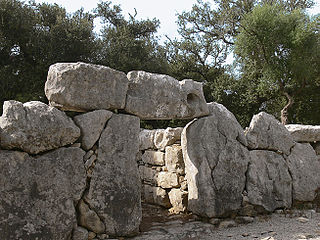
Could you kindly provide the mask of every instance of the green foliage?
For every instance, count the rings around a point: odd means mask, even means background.
[[[288,97],[288,104],[285,108],[289,108],[297,96],[307,87],[319,85],[319,71],[317,65],[319,62],[319,33],[316,27],[316,21],[309,20],[309,17],[299,10],[295,10],[290,12],[278,5],[270,5],[267,4],[257,7],[241,21],[241,30],[237,37],[235,51],[242,65],[243,78],[247,78],[246,73],[258,72],[256,90],[260,95],[268,91],[274,97],[267,99],[271,102],[264,102],[271,113],[275,114],[279,109],[273,102],[280,103],[281,101],[284,108],[283,96]],[[253,80],[249,77],[247,80],[249,85]]]
[[[100,63],[125,72],[133,70],[143,70],[152,72],[165,73],[167,72],[167,68],[166,53],[164,48],[158,44],[158,39],[154,36],[159,26],[159,22],[157,19],[149,20],[136,20],[137,11],[133,17],[131,14],[129,20],[126,20],[122,14],[120,7],[116,5],[112,7],[110,2],[101,2],[96,9],[96,16],[102,18],[104,25],[101,34],[100,44],[101,50],[99,61]]]

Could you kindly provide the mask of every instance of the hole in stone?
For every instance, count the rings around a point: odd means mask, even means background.
[[[193,93],[189,93],[187,96],[187,104],[189,105],[193,104],[191,105],[195,105],[198,106],[200,102],[200,101],[199,97],[195,94]]]

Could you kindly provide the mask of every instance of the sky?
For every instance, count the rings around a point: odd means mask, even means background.
[[[158,34],[161,38],[162,41],[165,41],[165,34],[172,39],[178,37],[176,20],[177,20],[176,14],[185,11],[191,11],[192,6],[198,1],[194,0],[129,0],[111,0],[112,3],[118,5],[120,4],[124,15],[128,18],[128,13],[135,14],[134,7],[137,11],[136,19],[151,19],[156,18],[160,20],[160,29],[158,30]],[[90,11],[95,8],[99,0],[36,0],[36,2],[57,3],[57,4],[66,8],[67,12],[74,12],[82,7],[87,11]],[[315,0],[316,5],[310,12],[312,15],[320,13],[320,0]],[[99,27],[99,20],[95,24]]]

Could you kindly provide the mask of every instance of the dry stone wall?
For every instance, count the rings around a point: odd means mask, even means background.
[[[252,216],[281,209],[288,209],[297,204],[312,203],[319,199],[320,181],[320,135],[319,126],[283,125],[272,116],[263,112],[254,116],[248,128],[244,131],[232,113],[219,103],[205,103],[201,84],[188,79],[180,82],[170,76],[136,71],[126,74],[104,66],[81,63],[58,63],[50,67],[44,91],[49,100],[49,105],[37,101],[22,103],[12,100],[4,102],[3,114],[0,118],[0,239],[100,240],[116,237],[126,237],[138,234],[143,212],[142,203],[156,204],[166,208],[170,214],[191,213],[207,219],[213,224],[219,218],[239,216]],[[173,128],[149,130],[140,128],[140,119],[191,119],[184,128]]]

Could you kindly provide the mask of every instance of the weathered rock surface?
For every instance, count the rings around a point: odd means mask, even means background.
[[[113,113],[111,111],[103,110],[97,110],[95,111],[75,116],[74,119],[75,123],[80,127],[81,131],[81,138],[82,136],[81,143],[82,147],[84,150],[88,150],[92,148],[99,138],[104,128],[106,123],[111,117]]]
[[[238,138],[237,129],[231,128],[226,119],[222,117],[218,118],[214,116],[209,116],[194,121],[188,124],[183,130],[181,142],[185,164],[186,177],[188,181],[188,209],[194,213],[204,217],[214,217],[227,215],[240,208],[242,200],[242,193],[245,187],[246,173],[249,157],[249,151],[240,143],[235,139]],[[224,122],[228,125],[223,126]]]
[[[184,129],[180,127],[174,128],[169,127],[166,129],[158,129],[155,131],[154,138],[154,146],[158,149],[164,150],[166,146],[172,145],[173,144],[177,141],[181,139],[181,134],[183,130]]]
[[[177,173],[173,172],[159,172],[157,176],[157,185],[163,188],[167,188],[180,187]]]
[[[34,158],[25,153],[20,152],[0,150],[0,239],[21,239],[58,240],[70,238],[74,227],[77,223],[75,206],[81,197],[86,185],[86,175],[82,160],[85,152],[78,148],[61,148],[38,157]]]
[[[22,104],[21,102],[10,100],[12,101],[6,101],[3,106],[3,114],[0,118],[0,135],[1,140],[0,144],[3,149],[20,149],[30,154],[34,154],[58,148],[74,142],[80,137],[80,130],[66,114],[53,107],[51,107],[43,103],[35,101],[29,102]]]
[[[272,212],[278,208],[290,208],[292,203],[292,180],[285,159],[280,155],[271,151],[255,150],[250,152],[250,162],[247,174],[247,181],[246,188],[249,201],[251,204],[263,207],[267,211]]]
[[[78,209],[78,220],[79,224],[87,229],[96,233],[102,233],[105,231],[105,227],[104,224],[96,213],[92,210],[89,207],[83,200],[80,200],[80,201],[77,207]]]
[[[63,110],[82,112],[101,109],[124,109],[126,94],[128,87],[128,80],[125,73],[103,66],[79,62],[77,63],[57,63],[50,66],[47,79],[45,86],[45,93],[51,105],[59,108]]]
[[[170,212],[176,214],[184,212],[186,209],[187,204],[188,194],[186,191],[182,191],[179,189],[171,189],[169,193],[168,193],[171,205],[172,205],[172,209],[171,207]]]
[[[282,124],[273,116],[262,111],[260,114],[254,115],[250,123],[249,127],[246,131],[246,135],[248,143],[248,147],[252,149],[279,151],[284,154],[289,155],[290,154],[290,150],[294,145],[295,143],[290,133],[283,124]]]
[[[316,194],[315,190],[320,189],[320,161],[318,160],[314,150],[310,144],[303,144],[297,143],[292,150],[290,155],[286,158],[293,181],[293,200],[304,201],[311,201],[315,199]]]
[[[287,124],[286,127],[295,141],[300,142],[309,142],[320,141],[320,126],[307,125],[293,124]]]
[[[171,207],[171,206],[167,192],[163,189],[159,187],[156,187],[144,184],[143,187],[143,194],[145,202],[162,206],[167,208]]]
[[[132,116],[120,114],[114,114],[108,122],[106,127],[101,136],[99,141],[98,156],[92,176],[89,190],[85,196],[85,200],[89,207],[96,212],[105,225],[106,234],[114,236],[125,236],[132,235],[138,232],[138,228],[141,220],[141,186],[136,159],[136,156],[139,150],[139,143],[138,139],[140,128],[140,122],[139,118]]]
[[[139,150],[153,149],[155,148],[154,143],[154,137],[156,130],[141,129],[141,130],[139,134]]]
[[[147,150],[147,152],[146,150],[142,156],[142,160],[143,162],[148,164],[153,165],[163,166],[165,164],[164,157],[165,159],[165,154],[163,152],[157,151]]]
[[[173,145],[165,148],[165,164],[168,171],[175,172],[180,174],[184,174],[185,173],[184,169],[185,169],[183,157],[182,148],[180,145]]]
[[[158,172],[154,169],[150,167],[144,166],[139,166],[139,171],[141,180],[145,183],[147,183],[153,185],[157,185]]]
[[[247,141],[243,129],[233,114],[224,106],[215,102],[212,102],[207,104],[209,111],[210,115],[216,118],[217,120],[217,125],[218,131],[219,131],[228,138],[231,139],[235,139],[244,145],[247,146]],[[233,131],[228,130],[231,128]]]
[[[179,81],[167,75],[149,73],[142,71],[132,71],[127,74],[129,81],[129,86],[128,90],[125,110],[130,113],[137,115],[142,119],[154,120],[177,119],[191,119],[195,117],[204,116],[208,114],[208,110],[204,96],[202,86],[202,84],[189,79],[187,80]]]
[[[76,240],[88,240],[88,230],[84,228],[80,227],[76,227],[73,232],[73,238],[71,239]]]

